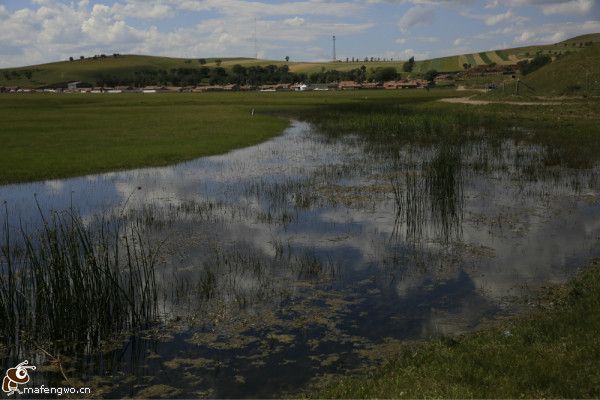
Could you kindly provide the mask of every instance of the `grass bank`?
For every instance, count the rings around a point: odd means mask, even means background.
[[[94,96],[69,95],[63,96],[17,96],[3,95],[0,99],[0,184],[71,176],[145,166],[158,166],[203,156],[227,152],[232,149],[253,145],[278,134],[289,124],[285,119],[262,115],[251,115],[251,108],[238,104],[222,105],[217,98],[201,99],[183,95],[144,96],[140,95]]]
[[[404,94],[380,91],[376,92],[298,93],[255,93],[162,94],[146,95],[139,94],[107,95],[0,95],[0,184],[64,177],[147,166],[161,166],[256,144],[281,133],[288,123],[287,118],[303,108],[316,109],[337,104],[380,102],[393,102],[400,97],[406,101],[427,101],[451,94],[440,93],[432,95],[424,93]],[[258,111],[252,116],[252,109]]]
[[[449,131],[445,127],[459,130],[464,127],[531,127],[535,132],[526,140],[535,140],[553,149],[549,163],[571,166],[587,166],[600,157],[600,102],[593,99],[565,102],[559,105],[542,107],[505,105],[475,106],[437,102],[444,97],[465,96],[465,92],[446,90],[429,91],[374,91],[303,93],[233,93],[130,95],[0,95],[0,184],[71,176],[147,166],[160,166],[256,144],[282,132],[291,116],[318,123],[330,132],[355,132],[375,134],[381,136],[414,133],[406,140],[428,140],[427,133],[433,130],[439,135]]]
[[[600,394],[600,371],[597,366],[600,358],[600,267],[600,260],[596,260],[593,267],[586,269],[571,283],[547,292],[540,303],[540,310],[527,317],[517,317],[496,323],[494,327],[460,337],[404,346],[382,366],[358,376],[334,378],[320,384],[310,396],[320,398],[597,398]]]

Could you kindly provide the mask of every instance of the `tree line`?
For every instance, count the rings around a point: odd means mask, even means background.
[[[323,67],[321,71],[308,74],[291,72],[288,65],[246,66],[236,64],[230,70],[219,66],[215,67],[202,66],[198,68],[191,67],[175,68],[169,70],[148,68],[136,70],[126,75],[116,75],[101,73],[96,76],[96,84],[100,86],[128,86],[141,87],[155,85],[194,86],[199,84],[222,85],[231,84],[255,86],[273,84],[286,84],[300,82],[319,84],[332,83],[346,80],[360,82],[383,82],[400,78],[401,74],[393,67],[382,67],[368,69],[364,66],[346,71],[332,70],[327,70]]]

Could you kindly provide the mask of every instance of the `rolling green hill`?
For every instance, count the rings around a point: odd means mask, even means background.
[[[17,68],[0,69],[0,86],[17,86],[35,88],[60,84],[71,81],[95,83],[100,75],[107,75],[129,77],[134,75],[135,71],[152,69],[157,70],[161,69],[168,70],[175,68],[198,68],[202,66],[198,59],[190,59],[133,55],[124,55],[117,57],[109,56],[105,58],[79,60],[58,62]],[[513,64],[521,60],[531,58],[539,51],[554,56],[568,52],[579,52],[587,47],[586,42],[600,43],[600,33],[576,37],[556,44],[524,47],[500,50],[496,50],[417,61],[414,72],[421,73],[434,69],[440,72],[461,71],[465,62],[473,66],[491,64]],[[376,68],[384,66],[394,66],[400,71],[404,61],[384,62],[291,62],[268,60],[259,60],[247,58],[223,58],[221,66],[230,68],[237,63],[247,67],[255,65],[289,65],[291,71],[298,73],[302,72],[307,73],[335,69],[342,71],[358,68],[365,64],[368,68]],[[216,67],[216,58],[206,60],[206,67]]]
[[[522,95],[540,96],[575,95],[600,95],[600,45],[594,45],[583,50],[558,59],[523,78],[522,82],[525,83],[520,91]],[[505,90],[510,93],[513,93],[514,82],[510,86],[506,86]]]

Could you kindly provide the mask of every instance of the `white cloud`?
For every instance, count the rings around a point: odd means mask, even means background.
[[[543,24],[533,28],[516,31],[518,35],[514,37],[513,42],[520,45],[537,43],[542,44],[559,42],[569,37],[570,37],[582,34],[600,32],[600,20],[589,20],[582,23],[576,23],[570,22],[550,24]]]
[[[573,0],[564,2],[559,2],[552,4],[542,5],[542,9],[544,14],[548,15],[555,14],[580,14],[584,15],[590,12],[594,5],[594,0]]]
[[[485,8],[495,8],[499,6],[516,7],[532,6],[535,7],[540,8],[545,15],[557,14],[568,15],[585,15],[591,12],[597,0],[491,0],[486,4]]]
[[[412,49],[406,49],[402,51],[389,51],[385,52],[383,56],[386,58],[392,58],[396,60],[407,60],[412,57],[418,60],[428,59],[431,53],[426,51],[424,52],[416,51]]]
[[[201,11],[214,10],[227,15],[248,16],[271,16],[294,15],[307,15],[336,16],[338,17],[354,15],[361,12],[366,6],[360,2],[354,1],[307,0],[305,1],[295,1],[279,3],[266,3],[258,1],[230,0],[167,0],[181,10],[196,11]]]
[[[12,12],[0,5],[0,67],[24,65],[101,53],[137,53],[180,57],[237,56],[251,56],[253,52],[254,16],[258,16],[259,55],[266,56],[274,51],[317,57],[330,58],[325,52],[316,53],[318,47],[306,45],[335,32],[341,39],[346,35],[364,32],[372,27],[370,22],[348,23],[336,16],[326,20],[323,15],[333,14],[336,8],[344,15],[362,9],[364,5],[353,2],[339,2],[323,0],[311,0],[291,3],[271,4],[238,0],[179,1],[173,0],[123,0],[110,5],[99,3],[91,4],[86,0],[68,3],[58,0],[35,0],[35,5]],[[130,23],[131,19],[155,20],[172,15],[185,8],[200,7],[215,11],[213,19],[199,18],[199,24],[163,30],[155,26],[141,28]],[[321,10],[325,13],[311,22],[301,16],[306,14],[317,15]],[[289,18],[272,19],[280,14]],[[237,6],[238,10],[233,10],[227,6]]]
[[[300,26],[305,24],[305,19],[300,17],[295,17],[293,18],[285,19],[284,22],[285,24],[293,26]]]
[[[420,25],[429,25],[433,22],[435,11],[433,7],[426,6],[416,6],[409,9],[399,20],[398,25],[401,30],[405,31],[409,28]]]
[[[122,18],[125,17],[130,17],[140,19],[158,19],[173,16],[173,11],[170,5],[166,4],[161,1],[145,0],[127,0],[126,3],[115,3],[112,7],[112,12],[117,16]]]
[[[504,21],[512,19],[514,15],[510,9],[504,13],[489,16],[485,18],[485,23],[488,25],[492,26]]]

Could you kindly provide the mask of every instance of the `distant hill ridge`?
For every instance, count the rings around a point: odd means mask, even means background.
[[[260,60],[248,58],[193,58],[189,59],[138,55],[107,55],[106,57],[78,59],[16,68],[0,69],[0,86],[43,87],[74,81],[95,83],[99,75],[132,76],[136,71],[147,70],[169,70],[179,68],[200,68],[204,66],[213,68],[219,65],[228,70],[238,63],[244,67],[274,65],[288,65],[291,72],[308,74],[325,70],[347,71],[364,65],[368,68],[391,66],[401,71],[404,61],[387,61],[325,62],[299,62],[279,60]],[[538,52],[554,56],[568,52],[578,52],[591,44],[600,43],[600,32],[576,37],[554,44],[495,50],[416,61],[413,73],[423,73],[432,69],[442,72],[460,71],[464,69],[463,65],[477,66],[494,64],[503,65],[515,64],[519,61],[533,57]]]

